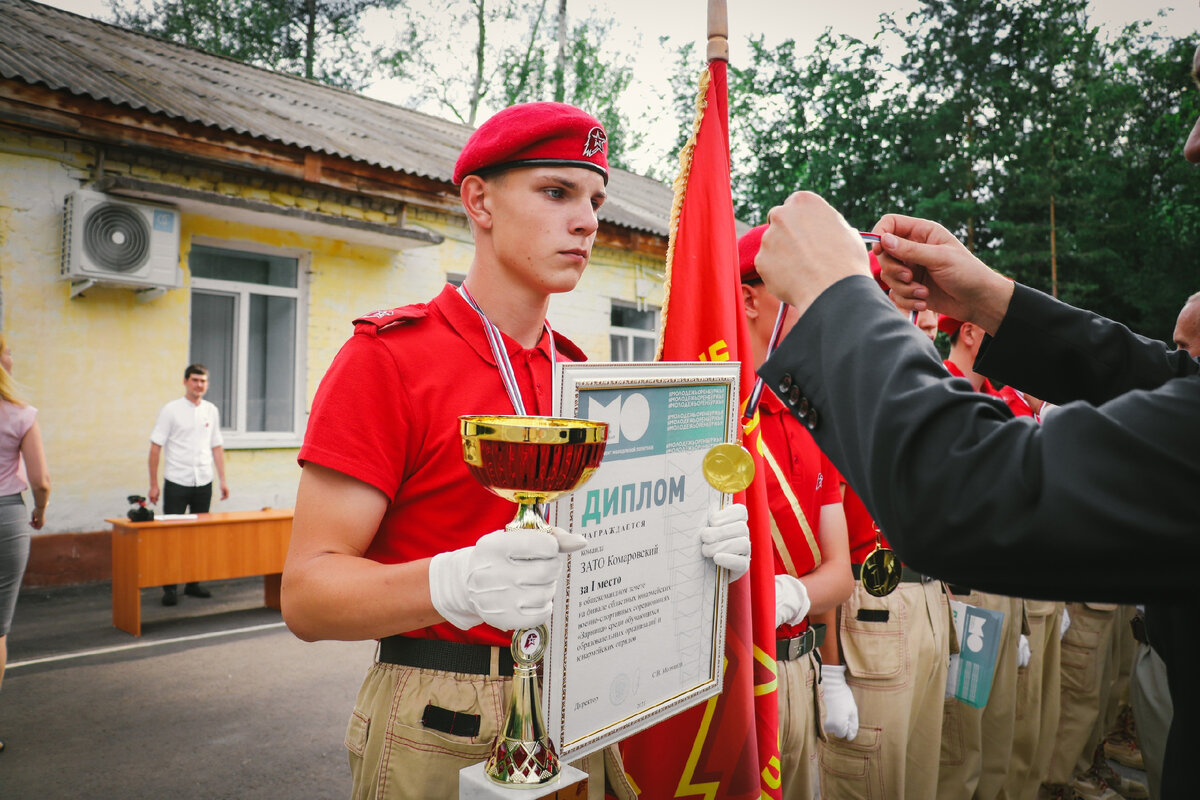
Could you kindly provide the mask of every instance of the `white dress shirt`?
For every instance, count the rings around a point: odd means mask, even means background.
[[[212,483],[214,475],[212,449],[223,445],[219,422],[219,411],[213,403],[202,399],[197,406],[185,397],[181,397],[166,404],[160,411],[150,437],[151,442],[165,448],[164,478],[180,486],[201,486]]]

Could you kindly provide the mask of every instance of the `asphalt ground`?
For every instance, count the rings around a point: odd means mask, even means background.
[[[134,637],[111,626],[111,588],[108,584],[23,592],[19,598],[9,642],[9,662],[0,693],[0,799],[13,800],[164,798],[224,799],[347,798],[351,788],[343,737],[357,689],[374,655],[374,642],[300,642],[284,627],[279,612],[263,607],[261,578],[207,583],[214,596],[210,600],[181,596],[178,607],[162,607],[158,588],[142,590],[143,636]]]
[[[126,800],[134,798],[217,800],[318,800],[349,797],[350,779],[343,737],[359,684],[374,656],[374,642],[300,642],[284,627],[279,612],[263,607],[261,578],[207,583],[214,596],[207,600],[180,595],[178,607],[162,607],[158,588],[142,590],[143,635],[136,638],[112,626],[110,584],[24,591],[19,598],[9,642],[9,661],[0,697],[0,800]],[[1122,775],[1145,782],[1144,773],[1110,762]]]

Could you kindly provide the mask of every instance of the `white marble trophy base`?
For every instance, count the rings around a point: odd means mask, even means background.
[[[549,796],[586,778],[588,773],[567,764],[561,764],[560,774],[553,781],[537,786],[504,786],[491,780],[484,772],[484,762],[480,762],[460,770],[459,800],[533,800]]]

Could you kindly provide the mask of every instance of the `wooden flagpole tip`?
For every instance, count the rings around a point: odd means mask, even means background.
[[[728,25],[727,0],[708,0],[707,9],[707,61],[719,59],[728,62]]]
[[[708,40],[707,44],[706,57],[707,61],[718,60],[729,61],[729,54],[728,39],[723,36],[711,36]]]

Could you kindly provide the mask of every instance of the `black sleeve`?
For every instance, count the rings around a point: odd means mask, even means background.
[[[813,436],[861,497],[905,562],[927,574],[989,591],[1018,596],[1126,602],[1178,598],[1189,584],[1190,562],[1200,555],[1200,528],[1190,496],[1200,482],[1200,375],[1171,379],[1168,364],[1185,373],[1189,369],[1126,331],[1129,369],[1112,371],[1107,378],[1120,386],[1157,377],[1154,390],[1127,390],[1100,406],[1077,402],[1055,410],[1040,427],[1030,418],[1013,418],[1001,401],[973,392],[966,381],[948,376],[932,344],[891,305],[869,278],[857,277],[842,280],[819,297],[760,371],[771,388],[790,380],[818,413]],[[1090,326],[1100,329],[1108,347],[1120,352],[1119,334],[1093,316],[1055,303],[1064,318],[1052,328],[1065,343],[1074,342],[1068,317],[1075,316],[1079,335],[1085,339]],[[1007,319],[993,346],[1037,339]],[[1080,369],[1104,383],[1102,367]],[[1040,351],[1030,348],[1023,356],[1036,360]],[[1082,387],[1098,400],[1096,386]]]
[[[1165,344],[1136,335],[1123,325],[1068,305],[1018,283],[1007,314],[995,338],[987,337],[975,364],[976,371],[1060,405],[1078,399],[1098,405],[1131,390],[1156,388],[1172,378],[1196,374],[1200,365],[1185,352],[1170,350]]]

